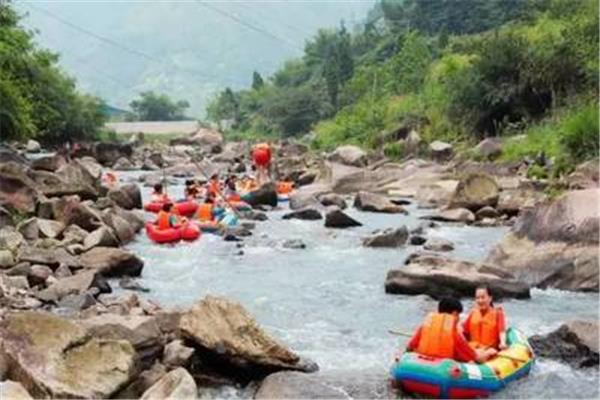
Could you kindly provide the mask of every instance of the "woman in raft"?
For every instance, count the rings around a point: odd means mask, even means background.
[[[157,225],[158,229],[163,230],[175,227],[179,225],[178,216],[172,212],[173,208],[173,204],[169,202],[164,204],[163,205],[161,211],[159,211],[155,224]]]
[[[506,322],[503,308],[494,306],[492,296],[489,287],[485,286],[476,287],[475,298],[475,304],[463,324],[463,332],[469,343],[474,349],[483,351],[488,353],[490,357],[496,354],[498,350],[503,350],[507,348]]]

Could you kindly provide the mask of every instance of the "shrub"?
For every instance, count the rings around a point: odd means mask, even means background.
[[[393,143],[387,143],[384,147],[383,149],[385,156],[390,158],[391,159],[397,160],[401,159],[404,155],[405,152],[404,143],[400,142],[395,142]]]
[[[563,124],[563,134],[560,141],[573,161],[578,162],[599,156],[599,124],[598,119],[599,117],[598,106],[595,102],[586,106],[582,109],[566,119]]]

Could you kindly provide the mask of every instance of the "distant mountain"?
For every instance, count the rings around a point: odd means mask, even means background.
[[[192,2],[180,3],[157,2],[105,3],[89,2],[15,2],[16,9],[28,14],[23,24],[38,31],[38,41],[43,45],[61,54],[61,63],[66,71],[76,78],[83,89],[99,96],[119,108],[127,108],[130,101],[145,89],[164,92],[176,100],[185,99],[191,103],[190,114],[201,116],[208,99],[218,91],[227,86],[237,89],[249,86],[254,69],[266,76],[275,71],[284,60],[301,55],[305,41],[323,27],[337,27],[342,19],[349,28],[363,19],[376,0],[354,1],[306,1],[300,2]]]

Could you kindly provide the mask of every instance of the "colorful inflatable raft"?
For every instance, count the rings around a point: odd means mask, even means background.
[[[147,222],[145,226],[147,235],[151,240],[157,243],[173,243],[183,239],[183,240],[192,241],[198,239],[201,233],[201,228],[194,223],[187,222],[178,227],[175,227],[167,229],[159,229],[153,222]]]
[[[477,398],[488,397],[491,393],[502,389],[509,383],[528,374],[534,361],[534,354],[525,336],[512,327],[507,330],[507,341],[509,348],[499,352],[497,356],[484,364],[463,363],[450,359],[433,358],[412,352],[405,352],[394,364],[391,369],[391,376],[393,384],[401,387],[404,391],[437,398]]]
[[[173,207],[179,215],[188,217],[192,216],[196,211],[198,207],[198,203],[194,201],[188,201],[176,202],[173,205]],[[149,212],[158,213],[162,209],[164,202],[151,202],[144,205],[144,210]]]

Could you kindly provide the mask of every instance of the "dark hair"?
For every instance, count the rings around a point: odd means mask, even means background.
[[[162,184],[158,183],[154,185],[154,191],[157,192],[161,192],[163,188]]]
[[[190,186],[194,184],[194,181],[192,180],[186,180],[185,182],[185,186]]]
[[[205,199],[205,203],[212,204],[214,203],[214,198],[211,196],[207,196]]]
[[[210,178],[211,180],[216,179],[218,179],[218,174],[213,174]]]
[[[164,203],[162,207],[162,211],[169,212],[173,206],[173,204],[168,202],[166,203]]]
[[[492,302],[491,300],[490,305],[492,307],[494,306],[493,299],[493,294],[489,286],[485,284],[480,284],[482,285],[478,285],[475,289],[475,292],[481,289],[486,291],[488,295],[492,298]]]
[[[455,312],[462,313],[463,307],[461,303],[458,299],[451,297],[444,297],[439,301],[438,306],[438,313],[450,313]]]

